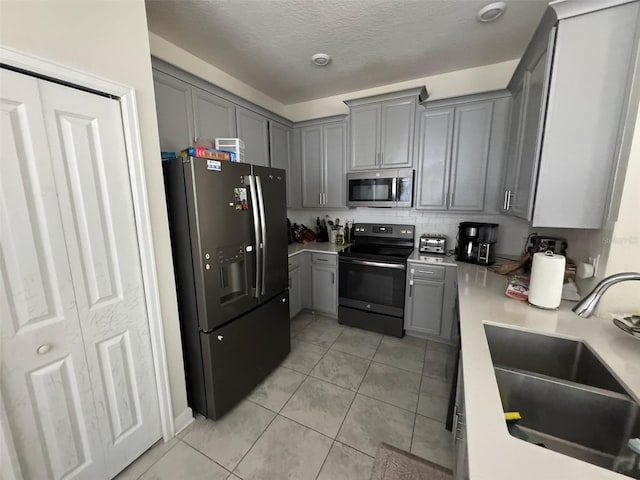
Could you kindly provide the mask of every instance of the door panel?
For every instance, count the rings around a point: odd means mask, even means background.
[[[427,110],[421,113],[419,155],[419,185],[416,209],[441,210],[447,210],[447,201],[449,178],[449,167],[451,156],[452,141],[454,120],[454,107],[441,110]]]
[[[336,315],[338,302],[337,295],[337,276],[335,267],[328,267],[311,265],[312,281],[313,309],[322,312]]]
[[[215,138],[228,138],[236,137],[236,129],[235,106],[234,104],[198,88],[193,87],[193,107],[195,119],[195,137],[211,140],[215,140]]]
[[[519,175],[519,168],[521,160],[521,151],[524,120],[524,116],[526,112],[525,99],[528,95],[528,89],[529,75],[528,72],[512,94],[512,104],[507,148],[506,153],[504,179],[504,189],[505,201],[503,204],[503,213],[509,213],[506,203],[507,196],[511,195],[512,199],[515,194],[517,176]]]
[[[178,154],[183,149],[190,145],[194,141],[193,109],[191,96],[192,87],[187,83],[158,71],[154,70],[153,75],[160,146],[162,151],[173,151]]]
[[[452,191],[449,208],[450,210],[483,211],[484,203],[491,123],[493,108],[493,102],[489,101],[457,107],[455,114],[455,123],[450,182],[450,191]]]
[[[292,203],[292,178],[290,164],[291,159],[290,156],[291,129],[272,121],[269,121],[270,149],[270,159],[272,167],[282,169],[286,171],[287,203],[287,207],[291,207]]]
[[[119,101],[43,81],[39,81],[53,165],[76,301],[95,401],[95,407],[102,438],[108,474],[113,477],[161,437],[158,403],[135,220],[129,180],[129,166],[125,148]],[[131,348],[129,339],[135,340],[135,348]]]
[[[245,143],[245,162],[256,165],[265,166],[269,167],[269,147],[268,124],[268,118],[241,107],[236,106],[237,134]]]
[[[322,142],[322,126],[314,126],[301,129],[302,170],[303,192],[302,207],[317,207],[321,206],[320,194],[323,192],[324,164],[322,156],[323,149]]]
[[[230,410],[271,372],[280,364],[290,351],[290,325],[288,313],[288,292],[284,292],[248,314],[210,333],[201,333],[201,341],[205,371],[207,406],[207,416],[212,419],[217,419]]]
[[[326,207],[344,208],[346,204],[345,170],[347,149],[347,131],[345,122],[334,124],[329,124],[324,127],[324,187]]]
[[[445,286],[444,282],[434,282],[415,278],[410,286],[408,296],[408,312],[406,329],[440,337],[442,328],[442,316]]]
[[[0,70],[0,107],[2,156],[0,166],[0,327],[1,391],[22,474],[25,478],[80,479],[106,478],[106,471],[81,332],[51,163],[37,79],[5,70]]]
[[[287,288],[288,278],[286,209],[286,183],[284,170],[253,166],[253,172],[255,177],[260,179],[263,197],[265,218],[266,235],[263,241],[263,276],[261,297],[260,302],[264,301],[282,292]]]
[[[386,168],[410,167],[412,164],[415,112],[415,98],[404,98],[402,99],[386,101],[382,103],[381,112],[381,131],[380,148],[381,154],[380,167]]]
[[[193,158],[185,167],[190,230],[199,234],[192,236],[193,261],[196,274],[196,294],[199,312],[200,330],[210,331],[256,306],[258,301],[255,289],[256,284],[255,259],[258,247],[254,233],[252,215],[253,204],[248,177],[251,173],[251,165],[243,163],[221,162],[219,171],[209,169],[207,159]],[[247,197],[243,204],[241,196]]]
[[[355,107],[350,108],[351,141],[350,162],[350,171],[373,169],[378,168],[378,154],[380,150],[379,139],[381,109],[380,104],[374,104]]]

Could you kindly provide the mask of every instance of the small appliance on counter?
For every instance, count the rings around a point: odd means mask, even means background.
[[[446,238],[444,235],[432,234],[424,234],[420,236],[419,245],[419,253],[433,253],[446,254]]]
[[[483,265],[492,265],[495,261],[495,248],[497,240],[498,224],[490,223],[466,222],[460,222],[457,239],[458,243],[456,251],[456,260],[471,263]]]
[[[566,238],[544,236],[536,234],[532,234],[528,237],[528,241],[526,251],[532,255],[538,252],[552,251],[554,254],[566,256],[568,245]]]

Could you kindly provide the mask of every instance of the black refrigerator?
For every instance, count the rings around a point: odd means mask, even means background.
[[[279,364],[290,352],[285,171],[242,163],[193,158],[175,158],[163,161],[163,166],[178,299],[188,399],[191,408],[206,417],[216,419],[228,412]]]

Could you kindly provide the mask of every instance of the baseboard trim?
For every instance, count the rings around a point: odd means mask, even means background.
[[[174,424],[175,434],[177,435],[183,430],[189,426],[194,420],[193,412],[191,408],[187,407],[186,409],[174,418]]]

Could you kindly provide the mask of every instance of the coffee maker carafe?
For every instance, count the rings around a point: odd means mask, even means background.
[[[497,234],[498,224],[488,223],[466,222],[459,223],[457,254],[456,260],[484,265],[492,265],[495,261],[495,245],[497,241]]]

